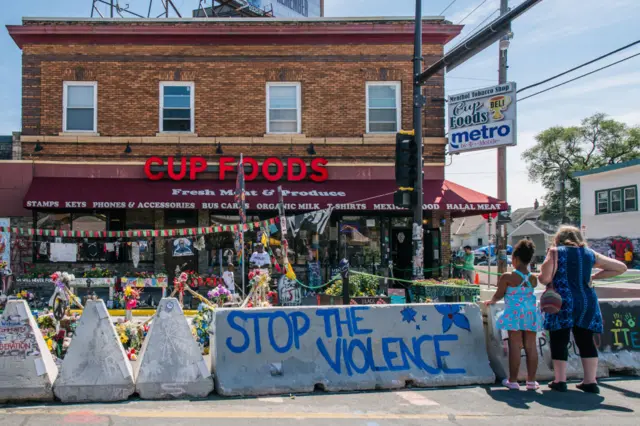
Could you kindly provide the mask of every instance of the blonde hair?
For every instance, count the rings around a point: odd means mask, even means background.
[[[561,226],[557,232],[554,240],[556,246],[563,246],[586,247],[587,244],[583,237],[581,232],[578,228],[571,226]]]

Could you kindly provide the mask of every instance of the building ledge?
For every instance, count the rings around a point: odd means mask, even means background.
[[[265,135],[261,137],[200,137],[196,134],[160,134],[151,137],[129,136],[119,136],[115,137],[84,134],[67,134],[54,136],[44,135],[22,135],[19,140],[24,143],[46,142],[60,144],[95,144],[99,143],[108,144],[130,144],[209,145],[223,144],[236,145],[307,145],[312,143],[316,145],[395,145],[395,135],[381,134],[366,134],[361,137],[308,137],[304,134],[286,135]],[[437,137],[425,137],[423,141],[425,145],[446,145],[448,139]]]

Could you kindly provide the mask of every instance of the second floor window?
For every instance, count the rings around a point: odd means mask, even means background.
[[[366,85],[367,133],[394,133],[400,130],[401,116],[401,98],[400,94],[401,88],[400,82],[368,82]]]
[[[97,132],[97,82],[75,82],[64,82],[63,93],[63,132]]]
[[[194,83],[190,82],[162,82],[160,85],[160,132],[194,132]]]
[[[301,133],[301,88],[300,83],[267,83],[267,133]]]

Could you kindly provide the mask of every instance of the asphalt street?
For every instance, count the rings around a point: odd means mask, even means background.
[[[575,389],[575,384],[571,384],[569,392],[561,394],[544,389],[538,392],[510,391],[498,386],[433,389],[412,389],[358,393],[316,393],[304,395],[288,395],[260,398],[221,398],[213,396],[205,400],[154,401],[130,400],[124,403],[68,405],[61,404],[0,406],[0,426],[61,425],[113,425],[117,426],[186,425],[207,425],[278,426],[301,425],[309,426],[344,425],[378,426],[397,425],[519,425],[528,424],[545,425],[638,425],[640,406],[640,380],[614,378],[601,381],[601,395],[585,394]]]

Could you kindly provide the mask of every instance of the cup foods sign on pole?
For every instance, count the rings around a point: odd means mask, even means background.
[[[516,131],[517,127],[516,84],[512,82],[492,87],[450,96],[448,100],[449,147],[449,153],[457,153],[494,148],[502,146],[513,146],[517,144]]]

